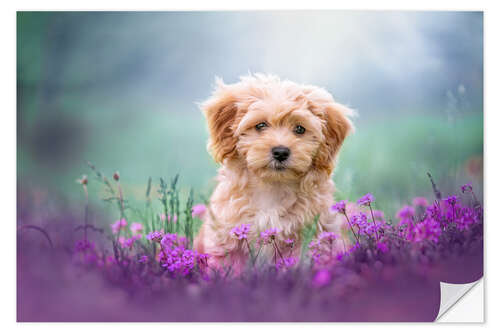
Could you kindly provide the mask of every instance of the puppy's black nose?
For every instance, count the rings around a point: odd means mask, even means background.
[[[275,159],[280,162],[282,162],[286,160],[289,157],[290,153],[290,149],[284,146],[276,146],[278,147],[273,147],[271,151],[274,158]]]

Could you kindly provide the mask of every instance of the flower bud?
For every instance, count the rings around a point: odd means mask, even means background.
[[[119,172],[117,171],[113,174],[113,178],[115,181],[119,181],[120,177]]]
[[[88,184],[88,180],[87,175],[82,175],[82,178],[77,180],[77,182],[78,182],[82,185],[86,185]]]

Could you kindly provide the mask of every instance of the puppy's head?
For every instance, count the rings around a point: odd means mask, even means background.
[[[351,110],[335,102],[331,95],[323,89],[313,86],[301,85],[288,81],[281,81],[275,76],[257,74],[253,76],[242,77],[240,83],[225,85],[221,80],[217,80],[217,86],[211,98],[200,106],[206,115],[210,135],[208,147],[216,162],[221,163],[230,160],[237,160],[244,163],[249,170],[264,180],[275,181],[298,180],[311,170],[329,173],[333,171],[336,156],[346,136],[354,128],[348,117],[353,114]]]

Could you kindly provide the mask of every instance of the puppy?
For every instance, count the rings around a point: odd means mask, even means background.
[[[295,248],[286,255],[298,255],[301,247],[301,230],[319,215],[318,231],[331,231],[339,233],[343,219],[329,210],[333,202],[334,184],[331,177],[339,150],[346,136],[354,129],[349,117],[353,115],[353,111],[335,101],[331,95],[322,88],[285,81],[271,75],[256,74],[242,77],[240,82],[228,85],[218,78],[213,96],[201,105],[208,124],[209,134],[208,148],[215,161],[221,164],[217,178],[217,185],[211,197],[201,230],[195,240],[195,250],[210,255],[209,265],[216,267],[230,263],[237,270],[245,264],[249,253],[246,243],[229,234],[233,228],[242,224],[251,224],[251,229],[247,239],[251,243],[258,239],[261,232],[270,228],[277,228],[279,232],[274,241],[283,252],[290,247],[283,241],[293,239]],[[276,255],[273,245],[263,247],[261,257]],[[342,240],[335,242],[342,247]]]

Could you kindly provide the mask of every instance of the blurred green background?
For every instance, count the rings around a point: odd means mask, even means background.
[[[143,202],[148,176],[157,184],[160,176],[169,179],[179,172],[183,193],[194,187],[197,202],[210,195],[217,166],[206,152],[207,130],[203,117],[196,104],[209,97],[216,75],[231,83],[249,72],[273,73],[291,80],[325,87],[339,101],[357,110],[356,133],[345,141],[334,177],[338,189],[337,198],[354,200],[369,191],[375,195],[378,207],[393,215],[396,209],[416,196],[432,195],[426,172],[431,172],[445,194],[456,192],[461,184],[471,181],[482,196],[483,115],[483,15],[477,12],[251,11],[238,12],[17,12],[17,103],[18,187],[21,194],[31,191],[43,192],[46,197],[62,197],[70,203],[81,203],[84,194],[74,180],[84,174],[92,174],[84,162],[88,159],[109,176],[116,170],[120,172],[127,197],[134,202]],[[89,188],[93,202],[102,196],[102,186],[90,178]]]

